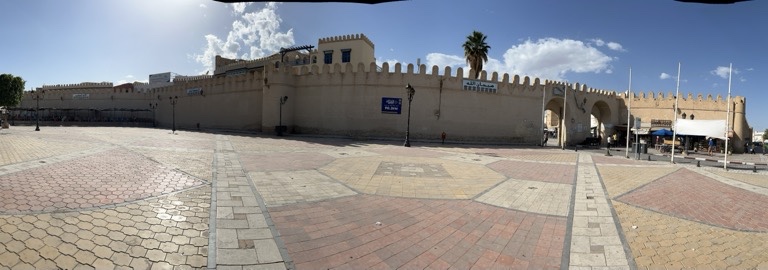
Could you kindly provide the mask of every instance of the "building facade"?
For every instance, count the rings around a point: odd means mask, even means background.
[[[601,137],[603,141],[614,133],[626,133],[629,96],[624,93],[594,89],[578,83],[569,84],[513,75],[482,72],[479,79],[467,79],[462,68],[457,69],[395,64],[393,72],[386,62],[380,67],[375,64],[374,45],[364,34],[321,38],[316,46],[305,46],[255,60],[226,59],[217,55],[213,75],[175,76],[170,83],[158,86],[138,84],[115,87],[109,83],[44,86],[26,94],[18,110],[28,112],[36,106],[35,96],[41,96],[40,107],[50,109],[90,110],[104,119],[105,114],[111,114],[110,120],[152,121],[162,127],[169,127],[173,122],[180,129],[222,129],[269,132],[282,123],[290,133],[336,135],[362,138],[403,137],[410,109],[410,130],[412,139],[438,139],[444,131],[449,140],[498,142],[526,145],[539,145],[542,140],[542,129],[558,130],[557,142],[562,145],[576,145],[592,137]],[[708,120],[725,119],[727,102],[722,99],[689,94],[687,98],[681,98],[677,111],[673,111],[674,97],[670,95],[633,93],[630,119],[638,117],[645,122],[665,123],[673,120],[675,115],[680,118]],[[730,124],[735,152],[743,151],[743,141],[753,136],[745,115],[746,99],[736,96],[731,102]],[[416,91],[412,102],[408,102],[405,87],[409,83]]]

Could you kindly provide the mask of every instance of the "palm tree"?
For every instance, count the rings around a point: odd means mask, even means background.
[[[465,57],[467,62],[470,66],[471,70],[471,76],[477,79],[483,67],[483,63],[488,61],[488,52],[491,47],[486,43],[486,36],[482,33],[478,31],[474,31],[471,35],[467,36],[467,41],[462,45],[465,53]]]

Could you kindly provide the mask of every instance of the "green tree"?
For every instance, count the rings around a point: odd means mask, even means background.
[[[25,81],[20,77],[14,76],[11,74],[2,74],[0,77],[0,106],[17,106],[21,102],[23,95],[23,91],[25,87]]]
[[[471,78],[477,79],[483,67],[483,63],[488,61],[488,52],[491,47],[486,43],[486,36],[482,33],[478,31],[473,31],[471,35],[467,36],[467,40],[463,45],[464,52],[466,60],[469,65],[471,69]]]
[[[763,141],[768,140],[768,129],[765,129],[764,134],[763,132],[762,139],[765,140]]]

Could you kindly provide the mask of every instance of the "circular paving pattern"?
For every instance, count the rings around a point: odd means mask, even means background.
[[[157,196],[203,184],[202,181],[154,162],[142,156],[126,150],[110,150],[89,156],[43,166],[0,176],[0,213],[11,214],[34,212],[68,211],[115,204]]]

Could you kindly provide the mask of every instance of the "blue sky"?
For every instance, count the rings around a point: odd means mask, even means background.
[[[583,0],[457,1],[417,0],[371,5],[339,3],[225,4],[208,0],[28,0],[24,1],[0,1],[0,33],[4,37],[0,43],[0,73],[10,73],[25,78],[28,89],[48,84],[110,81],[118,83],[148,80],[148,74],[170,71],[182,75],[202,74],[208,69],[215,54],[241,58],[262,57],[290,45],[316,45],[318,38],[337,35],[365,33],[375,44],[377,62],[415,63],[419,58],[423,64],[443,66],[465,67],[461,44],[474,29],[485,33],[491,48],[485,70],[581,83],[597,89],[624,91],[628,88],[629,68],[632,67],[632,89],[636,91],[675,92],[678,62],[682,63],[680,91],[683,95],[700,93],[726,96],[728,89],[727,66],[733,62],[732,94],[747,97],[747,119],[756,130],[768,129],[768,115],[762,107],[768,99],[768,91],[763,89],[768,83],[766,56],[768,45],[768,15],[768,1],[755,0],[731,5],[710,5],[683,3],[667,0]]]

